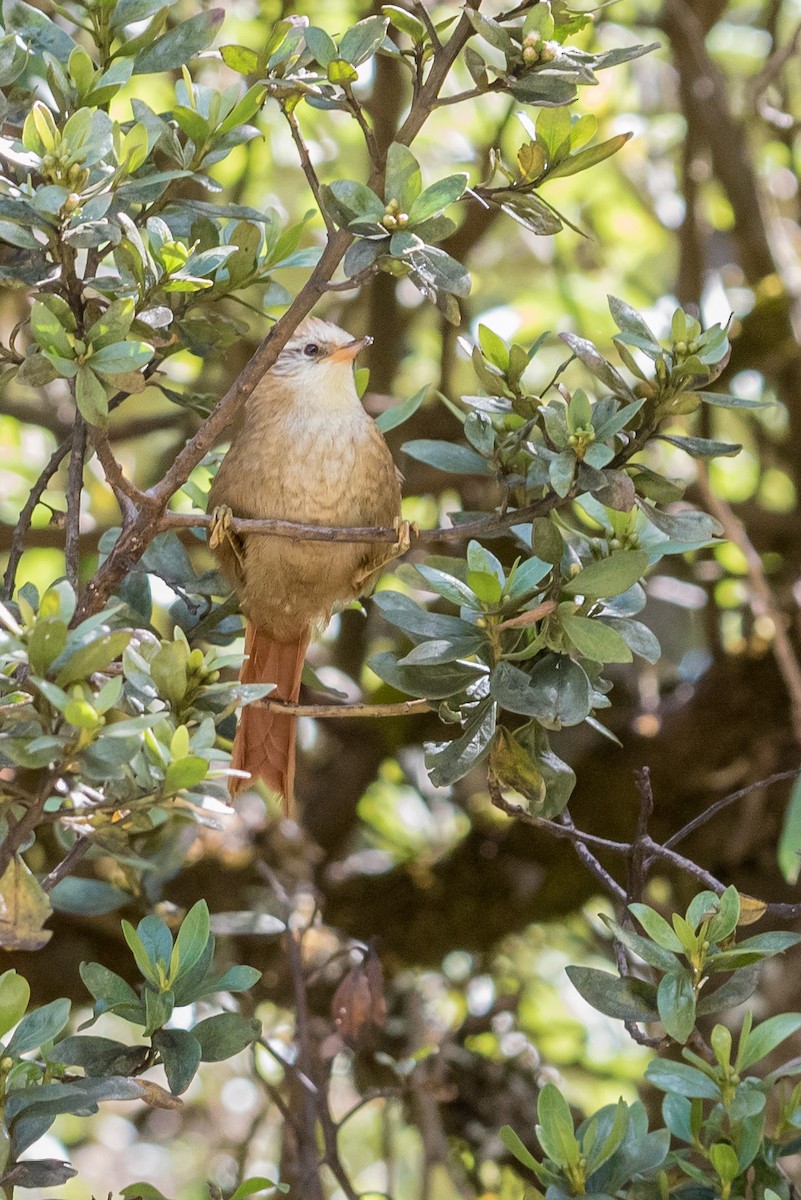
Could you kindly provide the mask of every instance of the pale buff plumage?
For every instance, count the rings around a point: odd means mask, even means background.
[[[326,526],[391,526],[400,519],[400,479],[381,433],[359,401],[351,365],[358,346],[344,330],[315,318],[306,318],[247,401],[244,422],[222,464],[210,491],[209,508],[228,507],[236,516],[281,519]],[[305,649],[314,627],[324,623],[336,606],[366,592],[392,552],[386,544],[317,542],[252,534],[239,540],[222,538],[216,548],[223,570],[236,589],[251,628],[248,633],[249,662],[243,669],[243,680],[276,683],[276,697],[296,700]],[[294,718],[246,707],[240,718],[233,762],[291,798],[294,751]],[[305,351],[310,346],[320,347],[314,358]]]

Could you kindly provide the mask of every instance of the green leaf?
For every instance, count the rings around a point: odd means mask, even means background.
[[[344,228],[357,219],[363,222],[380,222],[385,213],[385,206],[382,200],[366,185],[356,180],[335,180],[330,185],[321,187],[321,196],[324,206],[335,221]]]
[[[118,631],[102,633],[91,642],[72,654],[58,672],[55,681],[58,686],[63,688],[71,683],[88,678],[93,673],[104,670],[127,647],[132,635],[130,630],[118,630]]]
[[[79,967],[80,974],[85,986],[95,1000],[100,1002],[103,1012],[121,1006],[139,1006],[139,1000],[135,991],[118,975],[101,964],[82,962]]]
[[[201,1045],[191,1032],[180,1029],[162,1029],[155,1032],[153,1036],[153,1047],[160,1055],[170,1090],[174,1095],[179,1095],[186,1090],[197,1072],[201,1059]]]
[[[169,977],[171,985],[189,972],[202,957],[210,937],[210,921],[208,907],[205,900],[200,900],[193,905],[182,922],[171,956],[169,968]]]
[[[794,781],[784,816],[783,824],[777,852],[778,864],[786,882],[792,885],[796,883],[801,873],[801,775]]]
[[[706,403],[715,406],[730,408],[755,409],[763,409],[770,406],[765,402],[758,400],[749,400],[736,395],[709,391],[699,391],[695,393]]]
[[[327,32],[321,28],[314,26],[310,26],[304,30],[304,40],[308,49],[319,64],[326,68],[330,62],[338,58],[338,52],[336,44]]]
[[[218,8],[199,13],[178,24],[137,55],[134,65],[134,74],[154,73],[175,70],[187,64],[198,53],[210,44],[222,23],[225,15],[225,9]]]
[[[670,925],[660,914],[650,907],[641,903],[630,903],[629,909],[642,926],[649,937],[661,947],[675,954],[684,954],[685,947]]]
[[[768,1055],[783,1041],[801,1029],[801,1013],[787,1013],[777,1015],[768,1019],[749,1032],[744,1045],[740,1045],[736,1063],[737,1073],[742,1073]]]
[[[724,1184],[730,1184],[740,1174],[740,1170],[737,1153],[729,1143],[719,1142],[712,1145],[709,1149],[709,1156],[713,1166],[719,1177]]]
[[[659,344],[653,333],[644,320],[634,309],[623,301],[613,296],[608,296],[608,302],[611,314],[621,332],[633,335],[641,339],[655,351],[662,352]]]
[[[143,342],[120,341],[104,345],[93,354],[90,360],[92,369],[103,374],[116,374],[137,370],[150,361],[153,356],[154,350],[152,346]]]
[[[648,1065],[645,1072],[645,1078],[656,1087],[668,1093],[674,1093],[692,1098],[720,1100],[720,1093],[717,1084],[710,1078],[697,1069],[686,1064],[673,1062],[662,1059],[654,1059]]]
[[[400,210],[408,214],[412,206],[421,193],[422,187],[420,168],[416,158],[406,146],[393,142],[388,149],[387,156],[385,188],[386,201],[396,200],[400,206]]]
[[[582,656],[600,663],[624,663],[632,661],[632,652],[623,638],[614,628],[605,625],[597,620],[567,613],[560,614],[559,621],[564,632]]]
[[[378,677],[405,694],[432,700],[444,699],[462,692],[482,674],[486,673],[486,669],[471,663],[458,662],[436,666],[400,666],[395,654],[385,652],[373,656],[367,663]]]
[[[182,790],[194,788],[207,776],[209,769],[209,764],[207,760],[198,756],[187,756],[170,763],[165,774],[164,791],[165,795],[172,795]]]
[[[11,1039],[6,1046],[5,1054],[12,1058],[17,1058],[29,1051],[39,1048],[56,1037],[66,1025],[70,1014],[70,1003],[68,999],[57,999],[29,1013],[21,1019]]]
[[[492,672],[491,690],[501,707],[509,711],[534,717],[548,728],[555,729],[581,723],[592,709],[592,689],[589,679],[581,666],[566,655],[549,654],[537,662],[530,674],[507,662],[500,662]]]
[[[635,654],[652,664],[657,663],[661,656],[661,646],[656,636],[646,625],[639,621],[626,618],[612,618],[600,617],[601,623],[606,624],[618,632],[628,646]]]
[[[91,368],[83,363],[77,370],[75,385],[75,395],[77,408],[83,417],[90,425],[100,428],[105,428],[108,416],[108,398],[105,386]]]
[[[28,653],[30,665],[34,672],[44,676],[52,663],[63,651],[66,644],[68,631],[66,622],[57,617],[42,617],[41,612],[31,634],[28,645]]]
[[[723,443],[704,438],[679,436],[659,433],[657,437],[683,450],[693,457],[701,458],[730,457],[737,455],[742,448],[742,444],[735,444]]]
[[[373,55],[383,42],[388,24],[388,18],[375,15],[361,20],[355,25],[348,29],[340,40],[339,52],[342,58],[355,66],[360,65]]]
[[[174,997],[171,991],[158,991],[145,987],[143,994],[145,1013],[145,1023],[143,1032],[145,1036],[152,1036],[154,1032],[168,1023],[172,1016],[174,1009]]]
[[[4,1037],[22,1018],[27,1008],[30,997],[30,988],[26,980],[13,969],[8,969],[0,975],[0,1037]]]
[[[253,1177],[242,1182],[231,1195],[230,1200],[244,1200],[248,1197],[262,1191],[269,1190],[276,1190],[282,1193],[288,1193],[290,1189],[288,1184],[279,1183],[265,1177]]]
[[[403,444],[402,450],[414,459],[445,472],[454,474],[487,475],[491,474],[491,469],[487,461],[470,448],[448,442],[430,439],[417,439]]]
[[[538,1124],[536,1128],[537,1137],[546,1156],[562,1169],[577,1166],[581,1157],[581,1151],[574,1132],[573,1121],[567,1101],[555,1085],[549,1083],[541,1090],[537,1104]]]
[[[25,44],[38,54],[45,52],[51,54],[60,62],[67,62],[71,53],[75,47],[75,42],[61,27],[51,20],[39,9],[20,0],[5,0],[3,7],[3,18],[5,27],[20,36]]]
[[[564,584],[563,591],[570,595],[580,594],[596,598],[602,598],[619,595],[624,592],[641,578],[648,565],[648,555],[644,550],[614,551],[609,557],[588,562],[578,574]]]
[[[693,1032],[696,1018],[696,999],[691,977],[687,970],[679,969],[662,976],[657,991],[657,1003],[661,1020],[669,1036],[679,1043],[685,1043]]]
[[[553,169],[548,171],[548,178],[550,179],[572,175],[592,167],[617,153],[626,143],[632,137],[632,133],[623,133],[571,155]]]
[[[468,176],[464,173],[449,176],[440,180],[422,191],[414,201],[408,212],[410,227],[440,213],[449,205],[459,199],[463,195],[467,184]]]
[[[735,1008],[753,995],[758,985],[761,971],[759,963],[738,969],[725,984],[708,994],[703,994],[697,1004],[698,1015],[707,1015],[711,1013],[723,1012]]]
[[[642,1022],[652,1022],[658,1018],[654,986],[632,977],[622,978],[598,969],[576,965],[568,965],[566,973],[576,989],[585,1000],[600,1012],[615,1019]]]
[[[394,5],[382,5],[382,11],[388,18],[391,25],[409,36],[416,44],[424,42],[427,36],[427,32],[423,23],[406,10]]]
[[[257,1019],[247,1020],[238,1013],[227,1012],[210,1017],[193,1027],[191,1032],[200,1044],[202,1061],[220,1061],[232,1057],[247,1047],[261,1035],[261,1024]]]
[[[465,605],[474,609],[480,608],[472,590],[456,576],[425,564],[418,564],[416,568],[417,572],[431,589],[441,595],[452,603],[459,606]]]
[[[35,300],[32,307],[30,320],[33,337],[42,348],[67,359],[74,358],[75,354],[73,340],[68,334],[68,329],[50,305],[40,300]]]
[[[666,950],[649,939],[638,935],[628,928],[620,925],[612,919],[602,915],[601,919],[612,931],[616,939],[650,965],[655,967],[663,972],[670,973],[681,969],[681,965],[674,954]]]
[[[426,384],[411,397],[394,405],[380,414],[374,421],[383,434],[405,423],[419,408],[423,402],[429,390],[429,385]]]
[[[104,915],[120,908],[131,901],[130,893],[101,880],[87,879],[71,876],[61,880],[50,890],[50,899],[54,909],[58,911],[84,915]]]
[[[237,72],[244,75],[255,74],[259,69],[260,62],[258,54],[252,49],[242,46],[233,44],[220,47],[220,52],[223,60],[228,67]]]
[[[503,1125],[499,1131],[499,1135],[504,1147],[528,1169],[538,1173],[541,1165],[527,1149],[517,1133],[508,1125]]]
[[[436,786],[449,786],[461,778],[489,752],[496,726],[497,706],[493,704],[485,704],[469,722],[462,736],[445,743],[427,743],[425,761],[431,781]]]

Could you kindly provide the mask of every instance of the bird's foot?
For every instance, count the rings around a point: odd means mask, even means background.
[[[393,526],[397,534],[397,540],[392,549],[392,557],[399,557],[403,555],[410,549],[412,533],[416,536],[419,534],[419,528],[417,522],[411,522],[398,516],[394,519]]]
[[[242,543],[232,526],[233,512],[229,506],[222,504],[214,507],[210,513],[211,521],[209,529],[209,546],[213,549],[219,548],[227,542],[240,566],[242,566]]]
[[[210,514],[211,521],[209,529],[209,546],[214,549],[220,546],[231,535],[233,513],[231,508],[226,505],[218,505],[213,508]]]

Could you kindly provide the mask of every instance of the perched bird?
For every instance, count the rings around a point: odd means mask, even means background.
[[[212,517],[210,541],[224,573],[236,589],[246,620],[246,658],[240,678],[243,683],[275,683],[272,699],[297,702],[304,659],[314,628],[326,624],[334,608],[370,590],[382,567],[406,547],[401,540],[400,477],[380,430],[363,408],[355,386],[353,361],[372,338],[355,339],[333,324],[309,316],[299,326],[246,402],[244,421],[222,463],[210,490],[209,505]],[[287,809],[292,803],[295,761],[295,716],[250,704],[240,711],[231,764],[283,796]],[[230,517],[273,518],[331,527],[394,526],[399,530],[399,545],[314,541],[259,534],[240,537],[231,529]],[[232,795],[244,782],[232,776]]]

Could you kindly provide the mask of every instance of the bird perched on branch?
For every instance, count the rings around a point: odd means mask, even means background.
[[[383,567],[409,545],[400,530],[400,477],[381,432],[362,406],[355,385],[352,363],[371,338],[356,339],[332,323],[309,317],[302,322],[246,402],[244,421],[217,473],[208,498],[212,519],[210,542],[225,574],[237,591],[246,620],[246,658],[240,678],[243,683],[275,683],[270,699],[297,702],[305,653],[315,627],[325,625],[335,607],[368,592]],[[231,764],[283,796],[287,810],[292,803],[295,760],[295,716],[249,704],[240,711]],[[231,517],[272,518],[330,527],[393,526],[399,530],[399,544],[314,541],[260,534],[236,535],[231,528]],[[230,789],[234,795],[244,781],[233,776]]]

